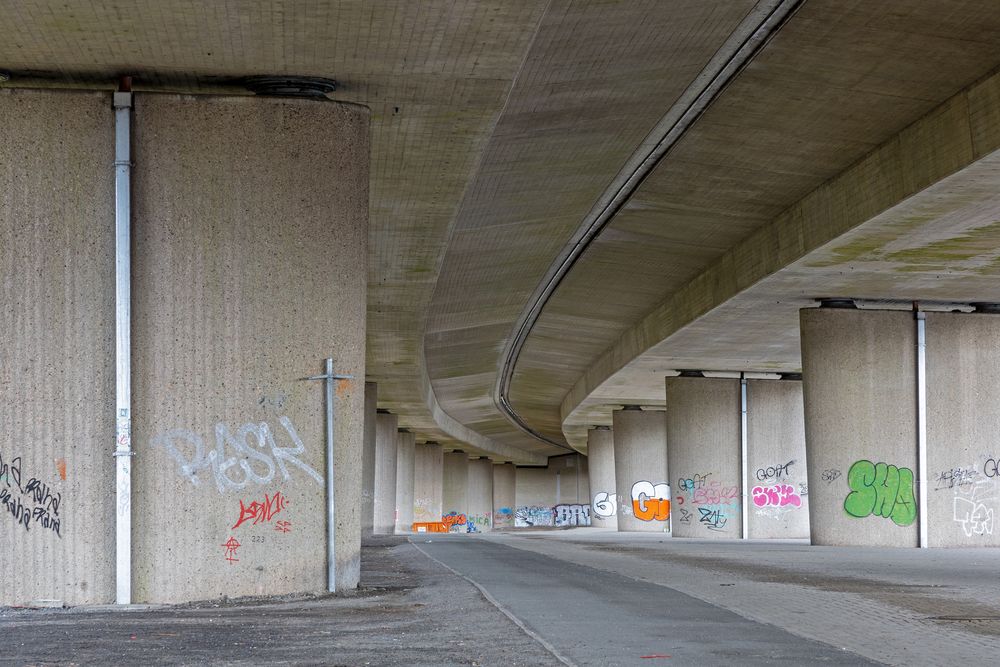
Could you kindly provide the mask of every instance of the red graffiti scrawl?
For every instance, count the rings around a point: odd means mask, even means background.
[[[235,529],[247,521],[252,521],[251,525],[256,525],[263,522],[270,522],[274,516],[282,511],[288,503],[286,498],[278,491],[272,497],[265,494],[263,503],[255,500],[248,505],[244,504],[243,500],[240,500],[240,517],[232,528]]]
[[[222,545],[225,549],[225,559],[231,563],[238,562],[239,559],[236,556],[236,551],[241,545],[236,539],[235,537],[230,537],[228,541]]]

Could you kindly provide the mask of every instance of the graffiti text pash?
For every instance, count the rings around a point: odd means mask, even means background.
[[[851,490],[844,502],[844,509],[851,516],[861,518],[873,515],[889,518],[899,526],[907,526],[913,523],[916,517],[916,509],[913,472],[908,468],[901,468],[881,462],[876,464],[868,460],[859,460],[852,465],[848,472],[848,484]]]
[[[305,452],[305,447],[288,417],[283,416],[279,419],[294,447],[279,447],[267,422],[244,424],[233,434],[224,423],[218,423],[215,428],[216,448],[207,451],[203,439],[195,433],[184,430],[172,430],[156,436],[150,443],[155,447],[162,447],[176,462],[180,474],[195,486],[201,485],[200,471],[210,468],[219,493],[245,488],[251,482],[262,485],[272,482],[277,468],[285,481],[290,479],[288,464],[299,468],[319,484],[323,483],[323,477],[297,457]],[[227,457],[227,447],[233,453]]]

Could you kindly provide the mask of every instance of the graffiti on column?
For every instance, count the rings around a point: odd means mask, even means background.
[[[958,486],[966,488],[974,484],[979,474],[974,465],[966,467],[956,467],[940,472],[935,479],[935,490],[951,490]]]
[[[614,516],[617,512],[617,503],[614,492],[600,492],[595,495],[593,502],[593,512],[596,517],[600,519],[608,518]]]
[[[848,470],[847,481],[851,491],[844,500],[844,509],[849,515],[858,518],[862,518],[874,515],[890,519],[899,526],[907,526],[912,524],[916,517],[916,507],[914,489],[914,478],[911,468],[901,468],[881,462],[876,464],[868,460],[858,460]]]
[[[842,472],[838,469],[824,469],[821,474],[821,479],[829,485],[842,476]]]
[[[515,511],[515,527],[554,526],[554,521],[553,510],[549,507],[535,506],[518,507]]]
[[[512,527],[514,524],[514,510],[510,507],[499,507],[494,513],[494,528]]]
[[[632,514],[641,521],[664,521],[668,519],[670,514],[670,485],[663,482],[655,484],[648,481],[638,481],[633,484],[631,491]]]
[[[9,513],[13,518],[15,524],[22,526],[26,532],[35,526],[54,533],[61,539],[61,526],[60,508],[62,499],[61,494],[36,477],[32,477],[22,485],[22,460],[20,456],[6,460],[0,452],[0,510]]]
[[[992,494],[992,485],[986,480],[981,480],[970,485],[960,485],[955,487],[953,506],[953,519],[962,529],[966,537],[971,538],[975,536],[992,535],[994,526],[994,510],[992,506],[997,497]]]
[[[790,469],[796,462],[795,460],[790,460],[783,464],[778,464],[764,468],[757,469],[755,475],[757,480],[762,482],[772,479],[776,480],[789,475]]]
[[[467,532],[478,532],[482,529],[487,529],[491,527],[491,518],[489,514],[468,514],[466,522]]]
[[[753,487],[751,491],[754,504],[758,507],[783,507],[788,506],[801,507],[801,496],[796,492],[794,487],[788,484],[777,484],[765,487],[759,486]]]
[[[554,511],[555,515],[554,522],[556,526],[591,526],[590,505],[580,504],[560,504],[555,506]]]
[[[264,494],[263,501],[255,500],[246,505],[242,499],[239,500],[239,517],[232,527],[234,530],[249,521],[254,525],[261,523],[270,523],[273,517],[282,511],[288,504],[288,500],[278,491],[272,496]]]
[[[467,518],[465,514],[454,511],[442,516],[441,521],[447,526],[450,532],[466,532]]]
[[[727,485],[717,479],[710,479],[714,473],[706,472],[678,478],[678,491],[675,498],[678,523],[689,525],[699,525],[709,530],[717,532],[726,531],[731,524],[731,519],[738,515],[740,511],[741,493],[738,485]]]

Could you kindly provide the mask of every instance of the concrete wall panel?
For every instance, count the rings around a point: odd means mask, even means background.
[[[590,488],[586,457],[578,454],[569,454],[550,458],[546,467],[517,467],[516,472],[514,527],[519,528],[549,526],[591,526]]]
[[[666,419],[663,411],[620,410],[613,413],[613,439],[618,512],[618,530],[623,531],[654,531],[663,532],[669,530],[670,500],[667,448]]]
[[[802,386],[801,381],[785,380],[749,380],[747,384],[748,404],[748,477],[746,484],[750,494],[747,499],[749,538],[809,538],[808,492]]]
[[[375,439],[377,406],[377,384],[373,382],[365,382],[362,469],[362,491],[360,516],[362,535],[372,535],[374,522],[375,453],[376,443]]]
[[[487,457],[469,461],[468,478],[468,503],[467,522],[473,526],[476,532],[490,532],[493,527],[493,464]]]
[[[407,533],[411,532],[414,515],[414,473],[415,437],[413,433],[406,431],[400,431],[397,436],[396,502],[395,533]]]
[[[914,472],[916,468],[915,332],[912,313],[837,309],[805,309],[800,312],[811,539],[815,545],[917,546],[917,529]]]
[[[0,90],[0,122],[4,137],[0,145],[0,334],[4,348],[0,356],[0,589],[0,605],[20,605],[44,598],[72,605],[114,601],[114,532],[115,512],[114,433],[114,129],[110,94]]]
[[[742,538],[742,511],[740,411],[740,383],[735,379],[688,377],[668,377],[666,381],[667,437],[670,465],[674,484],[673,533],[675,537],[694,537],[710,539]]]
[[[443,450],[437,443],[415,444],[414,465],[414,522],[440,522],[442,517],[443,489]]]
[[[393,534],[395,526],[397,482],[398,416],[386,413],[378,413],[376,417],[376,441],[374,471],[374,510],[373,533],[378,534]]]
[[[442,517],[438,519],[448,523],[452,532],[467,532],[466,519],[469,508],[468,496],[469,474],[469,457],[464,451],[452,451],[444,454],[443,463],[442,488]]]
[[[517,469],[511,462],[493,466],[493,504],[494,510],[493,525],[495,529],[514,527],[514,513],[516,505],[516,479]]]
[[[597,428],[588,430],[587,462],[591,480],[591,507],[592,522],[594,526],[618,530],[618,506],[615,473],[613,432],[608,428]]]
[[[134,276],[134,498],[135,593],[137,601],[172,602],[201,598],[325,590],[326,580],[325,426],[323,384],[300,379],[321,371],[324,357],[334,357],[337,372],[365,378],[368,145],[368,112],[359,107],[318,101],[247,97],[227,98],[140,94],[135,101]],[[355,588],[359,574],[360,523],[364,382],[340,381],[336,394],[337,570],[341,588]]]

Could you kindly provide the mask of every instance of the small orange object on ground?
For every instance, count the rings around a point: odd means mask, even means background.
[[[412,524],[412,532],[417,533],[431,532],[440,533],[445,533],[449,532],[448,526],[442,522],[416,522]]]

